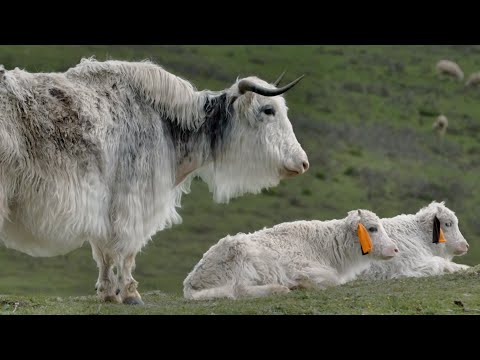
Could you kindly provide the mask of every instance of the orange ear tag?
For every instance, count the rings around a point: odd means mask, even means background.
[[[444,243],[446,242],[446,238],[445,240],[444,235],[442,230],[440,227],[440,231],[439,240],[438,242],[440,243]]]
[[[358,235],[361,246],[362,251],[362,255],[366,255],[367,254],[373,249],[373,245],[369,235],[366,229],[362,224],[358,224],[357,235]]]

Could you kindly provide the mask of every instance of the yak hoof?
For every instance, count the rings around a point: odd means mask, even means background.
[[[120,302],[118,296],[112,295],[108,295],[110,296],[105,296],[103,300],[108,303],[118,303]]]
[[[143,301],[139,298],[133,297],[128,297],[123,300],[124,305],[125,304],[132,305],[145,305]]]

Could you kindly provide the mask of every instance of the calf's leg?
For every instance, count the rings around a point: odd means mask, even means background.
[[[266,285],[240,286],[236,289],[236,298],[245,297],[255,297],[253,298],[271,296],[269,295],[284,294],[290,292],[289,288],[285,286],[278,284],[270,284]]]
[[[228,285],[226,286],[217,287],[213,288],[195,291],[191,291],[187,298],[195,300],[206,300],[224,298],[230,299],[234,299],[233,287]]]
[[[308,266],[310,267],[303,268],[295,278],[298,283],[297,287],[305,289],[324,289],[328,287],[339,285],[343,282],[340,278],[337,272],[327,267],[317,266]]]

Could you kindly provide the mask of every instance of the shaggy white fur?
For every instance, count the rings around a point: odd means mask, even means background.
[[[156,232],[182,221],[175,208],[180,206],[182,193],[188,192],[192,177],[198,175],[205,179],[213,192],[215,201],[227,202],[230,198],[276,185],[284,177],[300,174],[309,169],[307,156],[296,138],[287,115],[287,107],[282,96],[264,96],[248,91],[243,95],[239,90],[239,80],[224,91],[196,91],[191,84],[150,62],[98,61],[84,58],[80,64],[64,73],[31,73],[18,69],[3,72],[0,81],[0,238],[6,246],[34,256],[53,256],[66,253],[81,246],[84,241],[91,242],[93,255],[99,267],[97,290],[101,298],[108,301],[141,302],[132,273],[135,263],[135,255]],[[249,81],[261,87],[271,89],[275,87],[255,77],[248,77]],[[112,270],[117,266],[117,276]]]

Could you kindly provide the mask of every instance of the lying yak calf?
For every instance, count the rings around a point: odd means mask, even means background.
[[[367,279],[386,279],[406,277],[417,277],[437,275],[445,273],[450,273],[469,268],[469,266],[452,262],[452,257],[463,255],[468,251],[469,245],[459,230],[458,220],[453,211],[447,208],[443,203],[433,202],[414,214],[404,214],[391,218],[380,219],[388,235],[395,243],[399,250],[399,256],[388,262],[380,262],[374,261],[359,277]]]
[[[258,297],[287,292],[296,288],[315,288],[320,289],[341,284],[354,279],[357,274],[367,267],[372,259],[392,259],[399,250],[388,236],[377,216],[368,210],[355,210],[349,212],[347,217],[341,220],[319,221],[299,221],[284,223],[249,234],[240,233],[234,236],[227,236],[210,248],[184,281],[184,297],[191,299]]]

